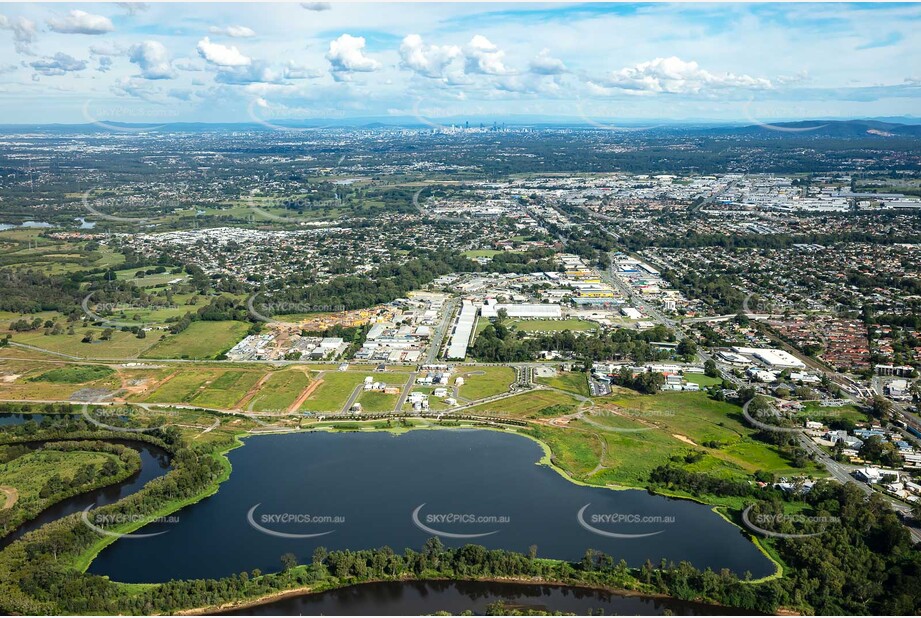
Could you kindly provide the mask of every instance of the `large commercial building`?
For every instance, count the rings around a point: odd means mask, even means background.
[[[482,308],[481,315],[485,318],[494,318],[498,316],[498,311],[504,309],[507,313],[508,317],[515,318],[531,318],[558,319],[562,317],[562,313],[560,305],[556,304],[498,304],[492,299],[488,299]]]
[[[790,353],[779,349],[759,348],[733,347],[732,350],[737,353],[753,357],[768,367],[773,369],[798,368],[805,368],[805,364]]]
[[[464,359],[466,356],[466,351],[475,325],[477,313],[477,308],[471,301],[464,300],[456,321],[448,348],[446,353],[445,358],[450,359]]]

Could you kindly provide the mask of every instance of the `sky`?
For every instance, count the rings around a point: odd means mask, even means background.
[[[662,120],[767,121],[782,119],[921,115],[921,19],[921,4],[899,4],[443,3],[224,3],[174,4],[121,2],[82,4],[0,4],[0,123],[167,122],[258,122],[271,125],[283,119],[412,117],[435,126],[443,119],[530,116],[567,119],[593,124]]]

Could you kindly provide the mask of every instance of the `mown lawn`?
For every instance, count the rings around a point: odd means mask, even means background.
[[[320,384],[316,389],[300,407],[300,411],[319,412],[327,412],[340,411],[347,402],[355,387],[363,383],[366,376],[373,376],[375,380],[386,380],[383,373],[373,373],[370,369],[366,371],[346,371],[342,372],[334,370],[325,372],[322,376]]]
[[[148,350],[142,355],[146,358],[173,358],[206,359],[214,358],[230,349],[244,337],[249,327],[246,323],[233,321],[198,321],[192,323],[180,333],[167,335],[164,339]]]
[[[362,412],[368,412],[372,413],[381,412],[392,412],[395,408],[400,395],[393,394],[387,394],[375,391],[362,392],[357,401],[362,405]]]
[[[597,330],[600,326],[596,323],[591,321],[574,318],[557,320],[549,319],[524,319],[510,320],[508,325],[524,332],[561,332],[567,330],[574,331],[582,331]]]
[[[703,387],[707,387],[713,385],[718,385],[722,383],[722,379],[705,375],[706,374],[694,373],[684,373],[683,376],[689,383],[695,383]]]
[[[452,376],[452,380],[463,375],[464,383],[459,389],[459,397],[474,400],[507,392],[510,386],[515,380],[515,370],[509,367],[495,366],[485,366],[481,367],[466,367],[460,372]]]
[[[590,396],[590,392],[587,374],[580,372],[560,372],[557,376],[550,378],[537,378],[537,382],[549,386],[584,396]]]

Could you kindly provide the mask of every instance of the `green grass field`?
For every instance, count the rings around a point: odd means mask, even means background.
[[[464,376],[464,383],[459,389],[459,397],[474,400],[507,392],[510,386],[515,380],[515,370],[509,367],[493,366],[485,366],[481,367],[463,367],[452,378]]]
[[[75,384],[79,384],[89,382],[106,378],[114,374],[114,370],[109,367],[101,365],[64,365],[49,370],[31,378],[32,381],[40,381],[56,383]]]
[[[708,376],[704,374],[694,373],[684,373],[683,376],[689,383],[695,383],[704,388],[713,385],[718,385],[722,383],[722,379]]]
[[[374,374],[370,370],[366,371],[329,371],[323,374],[321,383],[311,395],[300,407],[300,411],[317,412],[339,411],[347,402],[355,387],[363,383],[366,376],[375,375],[375,380],[385,379],[382,374]]]
[[[754,438],[754,431],[743,423],[738,405],[710,400],[705,393],[666,393],[652,395],[620,394],[599,400],[599,409],[577,425],[603,435],[608,444],[605,466],[609,468],[602,476],[605,481],[633,485],[645,480],[652,469],[667,462],[672,455],[698,451],[705,453],[703,458],[689,469],[727,478],[744,478],[758,470],[765,470],[780,475],[790,474],[824,476],[824,471],[814,466],[803,468],[793,468],[776,448]],[[639,432],[618,432],[621,428],[645,429]]]
[[[491,258],[499,254],[503,253],[505,252],[500,250],[484,249],[478,250],[471,250],[463,252],[463,255],[470,258],[486,257]]]
[[[256,411],[265,411],[282,412],[287,410],[310,383],[310,381],[305,372],[299,369],[291,369],[273,372],[251,401],[247,408]]]
[[[100,327],[75,328],[75,334],[44,335],[42,331],[33,331],[13,334],[13,341],[80,358],[99,359],[111,359],[136,358],[155,343],[159,335],[155,332],[149,333],[146,338],[140,339],[130,332],[115,331],[109,341],[100,340],[104,329]],[[87,330],[94,332],[94,338],[92,343],[81,342]]]
[[[805,402],[803,409],[795,416],[804,420],[806,419],[819,421],[827,424],[836,420],[846,420],[855,423],[864,423],[871,420],[867,413],[862,411],[853,405],[849,405],[833,407],[824,407],[815,402]]]
[[[182,403],[190,401],[206,384],[212,382],[223,372],[218,369],[212,369],[197,367],[192,370],[184,368],[177,368],[174,376],[147,395],[144,401],[148,403]]]
[[[383,392],[368,391],[361,394],[357,401],[362,407],[362,412],[370,413],[383,412],[390,412],[394,411],[400,395],[381,393]]]
[[[207,407],[223,409],[234,409],[236,404],[246,395],[249,390],[255,386],[264,374],[262,370],[231,370],[223,373],[199,390],[187,401],[192,404]]]
[[[98,388],[114,391],[121,385],[114,372],[105,367],[101,367],[105,372],[84,371],[82,365],[58,363],[41,360],[5,360],[0,361],[0,398],[30,400],[68,400],[75,391],[88,387]]]
[[[233,321],[197,321],[190,324],[188,328],[175,335],[168,335],[162,340],[143,354],[143,358],[178,358],[201,359],[213,358],[230,349],[245,336],[249,327],[246,323]]]
[[[508,325],[518,330],[525,332],[561,332],[566,330],[575,331],[583,331],[596,330],[600,327],[597,323],[586,320],[578,319],[563,319],[559,320],[545,319],[518,319],[516,320],[509,320]]]
[[[560,372],[557,376],[550,378],[540,377],[536,379],[538,383],[588,397],[590,393],[587,374],[582,372]]]
[[[556,391],[544,390],[531,391],[472,407],[468,411],[473,414],[481,413],[515,417],[525,419],[538,419],[553,416],[559,416],[570,413],[575,412],[580,402],[567,394]]]
[[[85,465],[94,465],[98,469],[108,460],[119,460],[113,455],[99,452],[83,451],[64,452],[49,450],[42,450],[25,454],[9,462],[0,465],[0,486],[12,487],[16,489],[19,495],[19,503],[24,504],[40,500],[39,493],[50,477],[56,474],[65,479],[72,479],[78,468]]]

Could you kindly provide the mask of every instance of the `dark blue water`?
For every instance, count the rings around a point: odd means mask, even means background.
[[[760,577],[772,573],[772,565],[740,531],[700,504],[654,496],[642,491],[618,491],[574,485],[546,466],[534,465],[543,454],[538,444],[518,435],[481,430],[453,431],[413,431],[397,436],[385,433],[308,433],[249,437],[245,446],[229,453],[234,472],[215,495],[178,512],[178,523],[153,523],[138,532],[166,532],[154,538],[121,540],[105,548],[89,570],[122,582],[158,582],[182,578],[214,578],[251,570],[278,571],[282,553],[293,552],[303,562],[309,562],[314,548],[359,549],[388,545],[397,551],[420,547],[434,534],[421,529],[413,521],[414,510],[421,525],[452,534],[491,534],[474,538],[441,538],[448,545],[471,543],[523,552],[536,543],[539,556],[578,561],[589,547],[638,567],[648,560],[689,561],[698,568],[727,569]],[[588,504],[582,519],[605,533],[654,535],[641,538],[611,538],[585,530],[576,516]],[[657,518],[654,523],[629,521],[591,523],[595,517]],[[283,538],[270,533],[324,535],[312,538]],[[450,515],[455,521],[437,521]]]
[[[353,616],[392,615],[430,615],[439,611],[446,611],[455,616],[469,610],[482,616],[489,605],[502,601],[511,609],[569,613],[583,616],[601,613],[608,615],[736,615],[739,611],[728,608],[681,601],[677,599],[619,595],[602,591],[568,587],[490,582],[462,582],[426,581],[422,582],[388,582],[367,584],[310,595],[297,596],[257,606],[226,612],[225,615],[330,615]]]
[[[113,503],[138,491],[149,481],[164,475],[170,470],[170,455],[159,447],[141,442],[126,440],[108,440],[112,442],[124,444],[137,450],[141,458],[141,468],[137,473],[118,483],[69,498],[55,504],[42,511],[36,518],[24,523],[12,533],[0,539],[0,548],[5,547],[15,540],[45,524],[85,509],[90,506],[102,506]],[[40,446],[35,443],[26,443],[30,446]]]
[[[27,422],[32,421],[38,424],[42,422],[47,415],[43,414],[34,414],[30,413],[26,414],[18,413],[0,413],[0,427],[5,426],[9,426],[25,424]],[[52,419],[70,415],[50,415]]]

